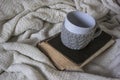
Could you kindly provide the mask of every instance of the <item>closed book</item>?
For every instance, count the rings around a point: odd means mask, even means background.
[[[47,39],[42,41],[38,43],[38,48],[45,54],[49,57],[56,67],[60,70],[80,70],[87,64],[92,60],[102,53],[107,49],[115,42],[112,36],[102,31],[102,33],[96,38],[89,43],[85,48],[78,50],[74,50],[70,49],[63,45],[63,43],[61,41],[60,33]]]

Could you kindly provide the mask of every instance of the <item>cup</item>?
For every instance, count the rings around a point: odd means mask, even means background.
[[[63,44],[67,47],[71,49],[78,50],[82,49],[88,45],[92,39],[93,39],[100,35],[101,31],[100,28],[98,31],[97,29],[98,27],[96,26],[96,22],[94,18],[91,16],[89,14],[78,11],[73,11],[68,13],[66,18],[65,19],[63,23],[61,34],[61,40]]]

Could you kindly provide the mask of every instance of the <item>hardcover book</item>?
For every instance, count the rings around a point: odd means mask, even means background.
[[[93,40],[84,48],[80,50],[73,50],[66,47],[62,44],[60,36],[60,33],[56,35],[51,37],[48,39],[42,41],[38,43],[38,48],[45,54],[49,57],[56,67],[60,70],[82,70],[83,67],[92,60],[96,57],[102,53],[112,45],[115,41],[114,41],[112,36],[102,31],[102,32],[99,37],[98,37]]]

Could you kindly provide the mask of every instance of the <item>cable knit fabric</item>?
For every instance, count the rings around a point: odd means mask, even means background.
[[[120,1],[118,0],[0,0],[0,80],[120,80]],[[98,24],[98,25],[101,29],[109,34],[113,35],[115,37],[116,43],[110,48],[104,52],[98,57],[92,61],[84,67],[84,72],[74,71],[61,71],[57,70],[48,58],[48,57],[43,54],[36,46],[36,44],[40,41],[45,39],[58,33],[61,31],[62,24],[67,13],[71,11],[76,11],[74,10],[78,10],[84,12],[85,12],[93,16],[96,20]]]

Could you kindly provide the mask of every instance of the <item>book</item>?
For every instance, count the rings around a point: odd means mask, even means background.
[[[53,36],[49,38],[38,43],[38,45],[37,45],[40,50],[50,58],[50,59],[57,68],[57,69],[62,70],[75,70],[79,71],[77,70],[81,71],[83,67],[95,58],[102,53],[112,45],[116,42],[115,41],[112,36],[102,31],[103,32],[99,35],[101,36],[99,36],[93,40],[84,48],[80,50],[74,50],[70,49],[63,45],[63,43],[61,41],[60,33],[55,35],[56,36]]]

